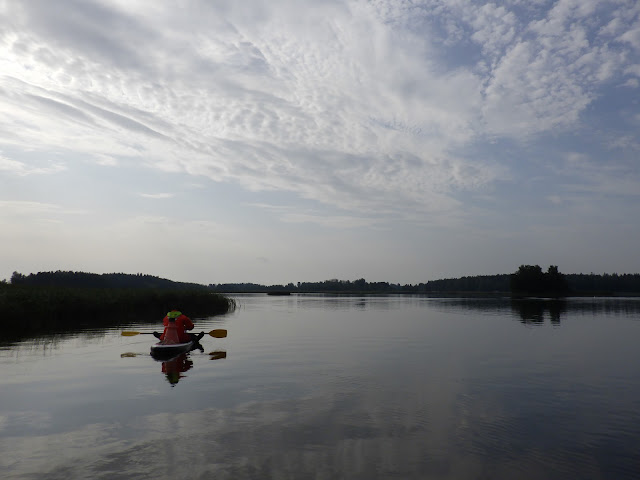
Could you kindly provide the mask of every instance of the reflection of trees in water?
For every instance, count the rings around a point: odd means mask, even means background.
[[[575,298],[571,303],[571,312],[576,311],[584,315],[595,315],[604,314],[618,316],[623,316],[636,315],[640,314],[640,297],[607,297],[605,298]]]
[[[612,316],[631,316],[640,314],[640,298],[608,297],[597,297],[593,298],[551,299],[527,299],[513,300],[511,305],[515,305],[514,310],[518,312],[523,322],[528,323],[527,321],[535,319],[536,311],[539,313],[541,308],[549,314],[552,323],[559,323],[561,317],[569,313],[574,316],[597,316],[601,315]]]
[[[87,342],[97,343],[107,335],[109,331],[108,329],[99,330],[97,329],[76,329],[67,331],[57,331],[46,333],[41,333],[37,336],[29,337],[25,337],[10,335],[0,338],[0,347],[9,347],[13,350],[26,352],[33,351],[41,352],[45,356],[62,347],[68,341],[74,339],[80,339]]]
[[[514,299],[511,303],[512,310],[518,314],[523,324],[543,324],[545,319],[545,313],[547,313],[552,324],[559,325],[561,317],[567,310],[567,301],[560,299]]]
[[[299,307],[307,309],[318,309],[336,311],[340,310],[345,311],[357,310],[364,311],[372,309],[379,310],[389,310],[403,308],[409,302],[416,303],[425,298],[407,295],[384,295],[350,294],[299,294],[291,297],[286,297],[287,301]]]
[[[559,325],[562,318],[569,314],[576,316],[618,315],[623,316],[640,315],[640,297],[584,297],[562,298],[538,298],[482,297],[470,298],[455,298],[437,299],[430,305],[441,305],[447,310],[477,311],[486,314],[496,314],[512,312],[523,324],[536,325],[542,325],[547,318],[554,325]]]
[[[58,341],[77,336],[102,337],[109,331],[123,329],[133,324],[141,325],[150,324],[158,325],[158,316],[152,317],[141,316],[133,320],[116,316],[110,319],[105,316],[88,316],[83,318],[77,318],[72,321],[44,319],[37,317],[30,317],[26,320],[21,319],[17,321],[9,328],[3,331],[0,341],[0,346],[18,344],[27,340],[47,343],[54,340]]]
[[[449,309],[469,310],[487,312],[498,312],[508,309],[508,302],[510,297],[451,297],[447,298],[442,298],[434,299],[432,305],[442,305]]]

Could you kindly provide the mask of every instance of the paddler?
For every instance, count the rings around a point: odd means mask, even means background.
[[[164,331],[161,335],[157,332],[153,332],[154,335],[162,341],[167,340],[167,342],[176,343],[184,343],[197,339],[195,335],[185,332],[194,328],[194,325],[190,318],[183,314],[177,309],[171,309],[163,319]]]

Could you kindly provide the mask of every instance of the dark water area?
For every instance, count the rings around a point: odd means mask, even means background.
[[[227,338],[203,338],[202,347],[168,362],[157,362],[148,355],[153,336],[122,337],[121,330],[153,331],[151,326],[134,323],[116,328],[82,330],[5,343],[0,348],[0,471],[6,479],[197,479],[338,478],[361,479],[640,479],[640,298],[586,298],[519,300],[504,298],[431,298],[412,296],[237,295],[238,308],[226,316],[195,319],[196,330],[228,329]]]

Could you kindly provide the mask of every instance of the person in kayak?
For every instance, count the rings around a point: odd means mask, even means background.
[[[153,332],[153,335],[160,339],[162,341],[166,340],[172,343],[185,343],[197,339],[197,336],[188,333],[185,331],[194,329],[194,325],[190,318],[183,314],[178,309],[171,309],[163,319],[164,330],[162,334],[158,334],[158,332]]]

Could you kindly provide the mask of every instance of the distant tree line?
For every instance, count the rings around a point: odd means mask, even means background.
[[[464,277],[457,279],[450,279],[438,280],[415,284],[404,284],[384,282],[368,282],[363,278],[351,281],[334,279],[317,282],[305,282],[271,285],[263,285],[252,283],[240,283],[210,284],[209,287],[214,291],[222,293],[261,293],[278,292],[301,293],[340,293],[347,294],[351,293],[408,294],[420,294],[454,292],[509,292],[509,274],[490,276]]]
[[[13,272],[10,282],[13,285],[62,287],[77,288],[135,288],[170,289],[176,290],[185,289],[207,289],[204,285],[193,283],[177,282],[142,273],[134,274],[117,273],[99,274],[59,270],[50,272],[39,272],[34,274],[24,275],[18,272]]]
[[[425,293],[467,292],[482,292],[486,293],[499,292],[508,292],[510,289],[510,274],[499,274],[497,275],[471,276],[466,276],[459,278],[444,279],[429,281],[425,284]]]
[[[412,285],[408,284],[404,285],[385,282],[368,282],[363,278],[352,281],[334,279],[317,282],[303,282],[283,284],[267,285],[263,285],[252,283],[238,283],[210,284],[209,287],[213,291],[221,293],[263,293],[276,292],[299,293],[342,293],[344,294],[355,293],[425,293],[424,284]]]
[[[640,274],[561,274],[556,266],[550,266],[545,273],[540,266],[522,265],[515,273],[509,274],[486,275],[434,280],[416,284],[397,284],[385,282],[368,282],[362,278],[354,281],[333,279],[319,282],[303,282],[273,285],[263,285],[252,283],[209,284],[209,288],[215,292],[226,293],[261,293],[278,292],[301,293],[345,293],[416,294],[503,294],[538,295],[547,294],[561,296],[572,294],[583,295],[640,294]]]
[[[195,283],[176,282],[150,275],[116,273],[100,274],[66,271],[42,272],[26,275],[14,272],[10,281],[10,285],[23,286],[85,288],[131,288],[185,290],[205,290],[218,293],[261,293],[278,292],[301,293],[325,293],[420,294],[449,294],[480,293],[484,294],[499,293],[509,294],[509,292],[538,294],[553,291],[565,294],[640,294],[640,274],[561,274],[556,266],[552,266],[545,272],[537,265],[521,265],[516,273],[508,274],[486,275],[434,280],[416,284],[404,284],[384,282],[367,282],[363,277],[353,281],[334,279],[315,282],[304,282],[270,285],[263,285],[255,283],[228,283],[204,285]]]
[[[334,279],[317,282],[303,282],[265,286],[252,283],[212,284],[208,285],[213,291],[224,293],[260,293],[279,292],[302,293],[341,293],[345,294],[354,293],[405,294],[456,293],[485,293],[510,292],[510,274],[489,276],[472,276],[457,278],[436,280],[415,284],[401,284],[385,282],[368,282],[363,278],[352,281]]]
[[[566,275],[571,291],[601,293],[613,293],[617,292],[624,293],[640,293],[640,274],[597,274],[592,273],[588,274],[570,274]]]

